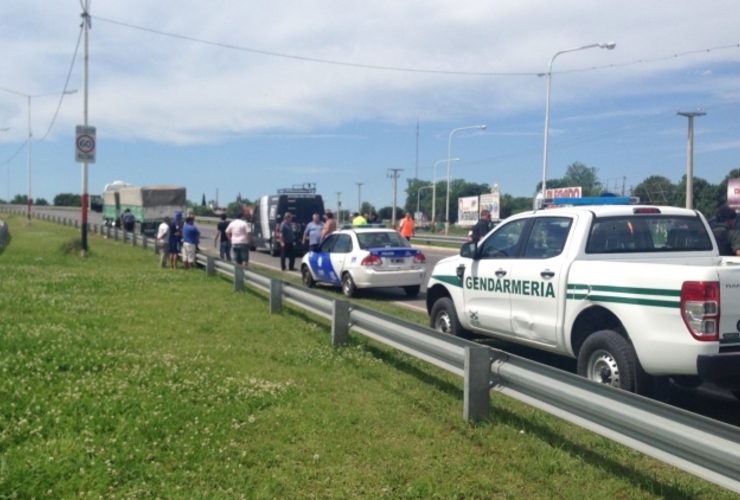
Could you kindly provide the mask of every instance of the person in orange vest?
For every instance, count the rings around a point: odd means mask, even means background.
[[[402,220],[400,226],[400,231],[403,236],[408,239],[413,237],[415,233],[414,228],[414,222],[410,215],[410,213],[406,212],[405,216]]]

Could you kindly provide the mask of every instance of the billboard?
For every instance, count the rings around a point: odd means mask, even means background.
[[[579,185],[575,187],[568,187],[560,188],[546,189],[545,198],[582,198],[582,189]]]
[[[493,193],[480,195],[479,206],[480,204],[480,211],[487,210],[491,213],[491,220],[500,220],[500,194],[498,185],[494,184],[492,192]]]
[[[740,179],[736,178],[737,179],[729,179],[727,187],[727,205],[731,208],[736,210],[740,209]]]
[[[458,220],[457,224],[461,226],[473,226],[477,223],[479,215],[479,209],[478,196],[471,197],[458,198]]]

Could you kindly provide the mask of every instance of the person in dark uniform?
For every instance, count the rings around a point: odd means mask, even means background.
[[[489,232],[490,228],[491,220],[491,216],[490,211],[486,210],[482,210],[480,215],[480,219],[473,228],[472,233],[470,236],[470,241],[477,243]]]
[[[291,224],[292,220],[292,214],[288,212],[284,215],[284,219],[279,228],[279,237],[281,248],[280,262],[282,271],[286,271],[286,258],[288,261],[289,266],[288,271],[295,271],[295,252],[294,248],[295,240],[295,236],[293,228]]]
[[[734,227],[737,219],[737,213],[731,208],[727,206],[723,206],[717,211],[716,220],[712,226],[712,231],[719,248],[720,254],[724,256],[733,256],[740,255],[740,231]]]

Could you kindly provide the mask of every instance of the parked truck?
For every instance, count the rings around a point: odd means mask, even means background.
[[[596,382],[647,395],[670,379],[683,387],[695,387],[709,381],[740,396],[740,257],[721,257],[707,221],[698,211],[673,207],[636,205],[574,206],[524,213],[506,219],[478,243],[463,244],[460,255],[441,260],[433,270],[427,286],[426,299],[432,328],[457,336],[472,332],[575,358],[579,374]]]
[[[185,211],[186,195],[186,188],[181,186],[154,186],[138,187],[114,183],[107,186],[103,196],[103,217],[106,225],[120,227],[121,216],[127,208],[134,215],[136,222],[136,233],[153,235],[165,216],[173,217],[176,211]]]

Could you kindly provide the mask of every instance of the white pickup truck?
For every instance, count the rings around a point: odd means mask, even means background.
[[[709,381],[740,395],[740,258],[721,257],[709,226],[701,214],[690,209],[633,205],[563,207],[520,214],[506,219],[478,243],[466,243],[458,255],[440,261],[431,273],[427,287],[426,304],[433,329],[460,336],[473,332],[576,358],[578,374],[595,381],[650,396],[657,382],[672,378],[680,385],[694,387]]]

